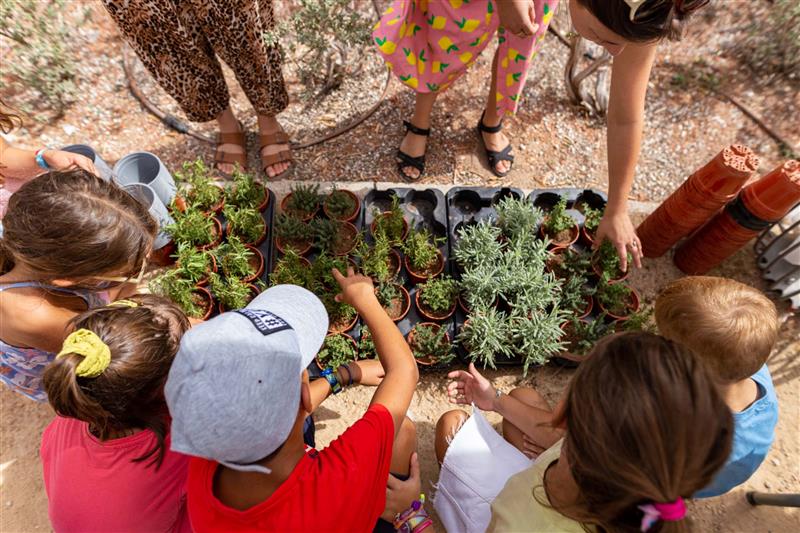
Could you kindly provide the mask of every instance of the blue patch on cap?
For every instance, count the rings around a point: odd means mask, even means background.
[[[234,311],[246,317],[262,335],[266,336],[275,333],[292,328],[287,322],[280,317],[266,310],[252,309],[242,309]]]

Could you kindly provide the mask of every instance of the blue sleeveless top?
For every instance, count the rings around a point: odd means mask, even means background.
[[[41,402],[48,401],[42,386],[42,375],[47,364],[54,359],[56,354],[36,348],[24,348],[11,345],[0,339],[0,381],[13,390],[33,400]],[[19,282],[17,283],[0,284],[0,292],[10,289],[18,288],[33,287],[41,288],[79,297],[85,301],[89,309],[102,306],[108,303],[104,297],[100,294],[89,291],[55,287],[35,282]]]

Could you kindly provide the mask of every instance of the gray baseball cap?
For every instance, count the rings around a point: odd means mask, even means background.
[[[324,341],[328,326],[328,316],[322,303],[313,293],[295,285],[277,285],[263,292],[244,309],[224,313],[192,328],[184,334],[165,386],[165,395],[172,418],[171,450],[214,460],[236,470],[270,472],[267,468],[250,464],[271,454],[285,442],[295,421],[300,399],[301,373],[312,361]]]

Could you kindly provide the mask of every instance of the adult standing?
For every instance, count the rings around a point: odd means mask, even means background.
[[[437,95],[465,72],[485,46],[490,35],[498,30],[499,46],[493,62],[492,79],[485,109],[478,127],[492,171],[499,176],[507,175],[513,161],[510,141],[501,131],[503,116],[516,110],[529,65],[557,4],[557,0],[395,0],[376,26],[373,36],[387,63],[398,78],[418,93],[413,118],[405,123],[407,131],[397,155],[399,171],[408,179],[418,179],[422,173],[431,112]],[[628,214],[627,203],[639,154],[644,121],[645,96],[658,42],[665,39],[679,40],[686,21],[692,12],[707,4],[709,0],[567,0],[575,32],[604,48],[613,56],[610,98],[607,120],[608,182],[608,203],[597,233],[598,242],[609,239],[618,251],[625,271],[629,251],[636,267],[641,265],[641,245]]]
[[[288,138],[275,116],[287,107],[288,99],[281,70],[280,49],[266,45],[262,35],[274,26],[273,0],[103,0],[105,7],[139,57],[164,90],[176,100],[190,120],[198,122],[217,121],[219,132],[214,160],[218,169],[226,173],[232,172],[235,163],[246,168],[246,143],[243,128],[230,107],[228,90],[217,55],[230,66],[258,116],[260,157],[264,172],[270,179],[288,170],[292,161]]]

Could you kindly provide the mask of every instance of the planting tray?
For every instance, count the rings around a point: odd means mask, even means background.
[[[554,188],[552,189],[537,189],[532,191],[528,197],[536,207],[547,213],[560,201],[562,197],[567,199],[567,213],[573,217],[582,231],[585,219],[580,206],[585,204],[597,209],[603,209],[608,201],[605,193],[591,189],[569,188]],[[580,238],[571,246],[580,251],[587,251],[590,246]]]
[[[391,204],[392,196],[397,196],[410,229],[428,229],[434,237],[446,237],[446,241],[439,249],[444,257],[444,266],[443,273],[449,273],[450,255],[447,209],[445,195],[438,189],[428,189],[420,190],[411,188],[399,187],[382,190],[372,189],[364,196],[362,212],[363,226],[366,230],[366,239],[370,244],[373,240],[370,230],[371,225],[375,217],[373,211],[382,212],[388,210]],[[404,287],[408,290],[411,301],[408,314],[396,324],[405,337],[415,325],[426,320],[418,311],[415,304],[416,294],[416,286],[410,279],[404,265],[400,268],[400,278]],[[452,342],[456,330],[453,317],[439,323],[447,329]],[[443,365],[420,366],[421,369],[440,369]],[[399,249],[402,263],[405,257]]]

